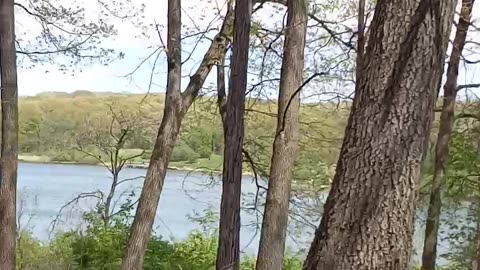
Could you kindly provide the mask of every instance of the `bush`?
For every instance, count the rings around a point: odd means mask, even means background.
[[[200,127],[195,127],[190,130],[186,135],[187,136],[182,137],[187,145],[197,153],[198,153],[201,158],[209,158],[213,151],[214,135],[212,132],[213,127],[208,128]]]
[[[17,248],[17,254],[22,253],[22,256],[18,255],[17,270],[62,270],[66,269],[79,270],[116,270],[120,267],[123,251],[127,242],[128,227],[116,225],[106,228],[99,223],[83,233],[77,232],[70,232],[58,236],[49,245],[43,246],[36,240],[27,235],[21,241]],[[209,270],[215,268],[217,245],[217,238],[195,230],[185,240],[174,242],[165,241],[158,237],[153,236],[149,242],[144,261],[144,270],[170,270],[174,269],[191,270]],[[283,270],[301,270],[301,259],[290,256],[286,256]],[[255,258],[243,256],[240,270],[255,270]]]
[[[77,270],[116,270],[120,268],[123,252],[127,243],[130,223],[129,211],[123,212],[119,215],[114,217],[106,227],[96,210],[83,215],[88,227],[83,231],[72,231],[58,235],[49,243],[45,245],[34,239],[27,233],[21,234],[18,241],[17,250],[17,270],[62,270],[66,269]],[[185,240],[170,242],[156,236],[151,236],[145,256],[143,270],[209,270],[215,268],[217,245],[217,230],[211,227],[217,220],[212,211],[205,211],[202,216],[198,214],[190,218],[194,222],[199,223],[202,227],[202,231],[193,231]],[[298,257],[286,256],[283,270],[301,270],[301,261]],[[240,270],[255,270],[255,258],[243,256]]]
[[[39,241],[33,238],[29,232],[24,231],[19,233],[17,240],[17,251],[16,249],[17,258],[16,262],[18,270],[57,270],[72,269],[72,263],[70,260],[69,246],[59,239],[46,245],[43,244]]]
[[[171,161],[175,162],[182,161],[194,162],[199,158],[199,154],[197,153],[184,142],[180,141],[175,147],[172,154],[171,159]]]

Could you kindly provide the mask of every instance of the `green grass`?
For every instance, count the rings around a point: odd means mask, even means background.
[[[43,163],[47,163],[51,162],[51,158],[47,156],[28,155],[19,155],[18,158],[21,161],[28,162]]]
[[[218,172],[222,170],[222,166],[223,158],[221,155],[211,155],[211,157],[209,158],[200,158],[198,159],[194,162],[183,161],[177,162],[170,162],[169,168],[170,167],[175,169],[184,170],[193,170],[210,171],[214,171]]]
[[[188,170],[211,171],[220,172],[222,169],[223,156],[219,155],[213,155],[209,158],[200,158],[195,162],[182,161],[180,162],[170,162],[169,168],[173,169],[190,171]],[[74,161],[54,162],[51,157],[46,156],[42,156],[30,154],[23,154],[18,156],[20,161],[36,163],[84,163],[80,161]],[[121,154],[123,156],[129,156],[136,155],[142,153],[142,150],[138,149],[124,149]],[[144,164],[148,165],[149,160],[141,159],[143,158],[139,157],[132,160],[131,164]]]

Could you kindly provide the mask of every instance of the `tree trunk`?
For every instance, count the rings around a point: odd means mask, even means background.
[[[480,204],[478,198],[475,206],[476,220],[476,229],[475,242],[474,247],[475,245],[475,251],[474,253],[475,255],[472,261],[473,261],[473,269],[476,270],[480,270]]]
[[[444,92],[443,103],[440,121],[439,133],[437,138],[433,176],[430,194],[430,200],[426,224],[423,254],[422,257],[422,270],[434,270],[436,265],[438,232],[440,224],[440,219],[442,203],[442,198],[446,181],[446,171],[448,163],[449,142],[453,131],[455,106],[457,93],[457,83],[459,66],[467,35],[474,0],[463,0],[462,3],[461,15],[457,27],[447,72],[447,80],[444,86]]]
[[[182,117],[181,82],[181,0],[168,0],[168,7],[167,61],[168,67],[167,87],[164,113],[160,128],[152,154],[149,166],[141,194],[134,221],[131,230],[127,250],[122,263],[122,270],[139,270],[143,268],[143,256],[149,241],[151,231],[158,206],[158,203],[163,185],[169,161],[171,155],[180,129],[180,125]]]
[[[2,138],[1,149],[0,172],[1,175],[0,180],[0,269],[5,270],[15,270],[16,212],[16,192],[17,170],[18,124],[18,104],[17,71],[16,62],[14,4],[14,0],[0,0],[0,58],[1,80]]]
[[[106,229],[110,225],[111,215],[111,206],[114,194],[115,194],[116,189],[119,177],[119,172],[117,169],[118,167],[115,161],[115,165],[111,167],[113,172],[112,174],[112,178],[113,177],[110,189],[106,199],[103,211],[103,218],[104,226]]]
[[[226,128],[223,173],[223,185],[220,210],[219,243],[217,254],[216,270],[239,270],[240,248],[240,207],[241,191],[242,169],[242,149],[243,145],[245,98],[247,79],[248,56],[249,50],[249,38],[251,22],[252,0],[236,0],[235,12],[232,62],[230,83],[230,91],[227,103]]]
[[[368,270],[408,270],[411,255],[414,226],[416,191],[432,118],[436,94],[443,71],[443,65],[456,2],[448,0],[378,0],[370,31],[369,40],[363,62],[363,73],[357,87],[333,183],[325,206],[322,219],[304,265],[304,270]]]
[[[181,123],[187,111],[197,96],[212,68],[224,52],[232,32],[233,24],[233,13],[227,12],[220,32],[216,35],[198,68],[191,78],[187,87],[184,92],[180,92],[181,65],[180,50],[180,29],[181,25],[180,0],[169,0],[168,23],[168,71],[167,91],[163,116],[152,154],[132,226],[130,232],[129,239],[122,262],[122,270],[138,270],[142,269],[144,255],[148,244],[158,205],[159,200],[170,158],[180,130]]]
[[[307,4],[305,0],[288,0],[288,12],[281,75],[277,121],[277,129],[274,141],[267,195],[262,226],[258,257],[256,264],[256,270],[282,269],[287,229],[290,193],[293,171],[298,152],[299,130],[298,123],[300,99],[297,91],[303,83],[304,65],[304,54],[307,20]]]
[[[367,0],[359,0],[358,12],[357,23],[357,44],[356,67],[356,82],[360,82],[363,69],[363,62],[365,47],[365,1]]]

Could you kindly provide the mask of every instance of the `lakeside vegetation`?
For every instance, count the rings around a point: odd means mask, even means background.
[[[316,270],[377,269],[402,270],[480,270],[480,99],[471,89],[480,87],[471,75],[472,65],[479,64],[476,37],[479,28],[472,0],[452,1],[299,1],[190,1],[174,0],[146,2],[107,0],[85,4],[49,0],[21,1],[0,1],[1,138],[0,159],[0,270],[154,270]],[[106,67],[147,95],[79,90],[72,93],[48,92],[19,98],[19,90],[30,88],[71,89],[71,85],[96,88],[119,87],[102,67]],[[30,166],[34,174],[27,185],[38,187],[42,202],[21,195],[16,184],[25,181],[25,170],[18,174],[18,161],[100,166]],[[35,214],[50,218],[48,240],[36,239]],[[190,197],[186,177],[206,174],[197,193]],[[256,230],[245,248],[243,228]],[[60,73],[75,75],[85,71],[86,76],[64,81]],[[243,174],[252,174],[252,183],[246,188]],[[202,173],[168,173],[168,168]],[[23,68],[32,71],[25,85]],[[161,220],[162,209],[173,219]],[[417,234],[424,244],[418,251]],[[185,212],[189,222],[177,219]],[[40,206],[30,212],[30,202]],[[162,90],[165,94],[150,93],[152,89]],[[147,170],[124,171],[129,167]],[[57,167],[69,167],[66,174]]]
[[[101,157],[106,147],[113,147],[111,128],[118,133],[123,127],[134,130],[120,150],[120,155],[127,157],[136,156],[128,161],[127,165],[144,167],[148,165],[158,125],[161,120],[165,94],[135,95],[131,94],[95,93],[83,90],[71,93],[55,92],[46,92],[30,97],[21,97],[19,101],[19,159],[25,162],[99,164],[98,155],[104,162],[109,163],[107,156]],[[223,143],[223,133],[214,98],[204,97],[196,101],[193,109],[188,112],[172,157],[169,167],[173,169],[211,171],[220,172],[222,167]],[[296,175],[298,179],[307,179],[306,174],[314,175],[319,166],[332,166],[336,161],[348,112],[347,104],[330,103],[319,106],[302,105],[302,132],[300,152],[300,158],[296,166]],[[276,102],[252,100],[247,104],[245,149],[252,158],[256,168],[260,174],[268,172],[276,122]],[[252,165],[246,161],[245,173],[252,173]]]

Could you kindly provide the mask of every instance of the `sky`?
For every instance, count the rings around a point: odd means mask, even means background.
[[[133,25],[130,20],[111,19],[110,23],[114,24],[118,34],[103,41],[102,47],[115,49],[116,53],[123,52],[126,56],[106,66],[99,63],[79,66],[75,72],[63,72],[58,70],[55,64],[47,64],[37,65],[33,68],[28,68],[30,62],[21,55],[17,56],[26,63],[19,65],[18,76],[19,92],[20,96],[31,95],[46,91],[60,91],[71,92],[77,90],[104,91],[139,93],[145,92],[149,89],[150,76],[154,60],[154,56],[131,76],[124,76],[133,71],[137,66],[161,44],[156,31],[152,26],[148,32],[149,36],[134,37],[142,31]],[[164,41],[166,41],[166,22],[167,12],[165,0],[131,0],[133,7],[139,7],[142,3],[146,5],[143,21],[145,25],[156,23],[164,27],[161,31]],[[23,39],[34,39],[40,29],[39,24],[31,20],[30,16],[19,10],[16,15],[17,36],[21,34]],[[182,0],[184,10],[199,20],[198,14],[214,15],[215,10],[208,10],[212,5],[202,0]],[[157,62],[156,71],[151,91],[153,92],[166,90],[164,81],[166,66],[163,52]],[[86,7],[86,22],[97,20],[99,6],[95,0],[84,0],[84,2],[90,2],[90,6],[78,1]],[[194,63],[200,59],[208,47],[208,44],[198,46],[197,53],[192,56],[192,60],[184,66],[184,73],[188,74]],[[184,16],[183,20],[186,24],[194,25],[188,17]],[[67,8],[70,4],[66,1],[59,0],[55,2],[62,2]],[[54,60],[60,62],[65,60],[62,55]],[[188,50],[192,45],[184,43],[184,50]],[[202,29],[206,27],[206,23],[198,24]],[[36,24],[36,28],[31,26]]]
[[[56,91],[71,92],[78,90],[124,92],[132,93],[159,92],[165,91],[165,82],[166,66],[164,54],[159,57],[151,85],[150,79],[155,56],[148,60],[131,76],[124,76],[132,71],[161,43],[155,28],[149,27],[148,36],[134,37],[141,31],[128,20],[112,19],[107,21],[115,26],[119,35],[105,39],[101,46],[114,49],[117,53],[123,52],[126,56],[106,66],[98,63],[85,66],[80,66],[73,72],[60,72],[54,64],[37,65],[32,68],[28,68],[28,60],[23,59],[23,64],[19,69],[18,73],[19,95],[24,96],[33,95],[46,91]],[[221,22],[218,18],[214,20],[218,9],[223,7],[222,0],[183,0],[183,22],[189,27],[197,26],[202,29],[206,29],[209,23],[214,19],[213,27],[218,26]],[[145,4],[145,11],[141,20],[146,25],[156,23],[164,27],[160,31],[163,41],[166,41],[166,27],[167,7],[166,0],[129,0],[128,11]],[[39,25],[35,23],[29,15],[17,9],[16,18],[17,36],[21,36],[25,40],[34,39],[41,29]],[[100,7],[96,0],[49,0],[53,3],[73,7],[78,6],[85,7],[85,22],[98,20]],[[460,72],[459,84],[472,83],[480,83],[480,67],[476,66],[469,66],[467,72],[462,68]],[[190,61],[183,66],[183,73],[187,76],[201,59],[209,44],[207,43],[198,45]],[[194,46],[193,39],[182,46],[185,51],[190,51]],[[270,18],[272,12],[267,10],[260,14],[267,21],[278,18]],[[474,13],[474,18],[480,17],[480,4],[475,6]],[[61,56],[54,61],[65,61]],[[184,85],[188,82],[188,78],[184,78]],[[208,81],[213,81],[212,74]],[[217,32],[212,30],[210,36]],[[102,0],[107,3],[113,0]],[[20,3],[27,0],[19,0]],[[18,57],[22,62],[22,56]],[[479,25],[480,20],[476,19]]]

